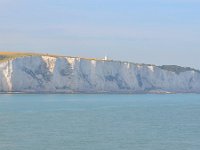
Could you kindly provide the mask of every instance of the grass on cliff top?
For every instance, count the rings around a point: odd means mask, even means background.
[[[23,53],[9,52],[0,52],[0,62],[2,62],[6,61],[20,57],[31,56],[36,55],[38,54],[27,53]]]
[[[13,59],[20,57],[33,56],[43,56],[58,57],[72,57],[70,56],[53,55],[51,54],[35,53],[30,53],[14,52],[0,52],[0,62],[3,62]],[[87,60],[91,60],[100,61],[101,59],[101,61],[104,59],[91,58],[75,57],[72,58],[78,58]]]
[[[46,55],[54,57],[59,57],[55,55],[42,54],[36,53],[29,53],[15,52],[0,52],[0,62],[2,62],[6,61],[20,57],[33,56],[48,56]]]

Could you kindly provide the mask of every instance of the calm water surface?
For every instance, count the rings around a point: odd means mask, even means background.
[[[20,95],[0,95],[0,150],[200,150],[200,95],[194,94],[160,95],[73,95],[33,95],[24,94]]]

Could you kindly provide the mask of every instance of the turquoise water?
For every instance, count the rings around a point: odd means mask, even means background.
[[[33,95],[24,94],[20,95],[0,95],[0,150],[200,150],[200,95],[194,94],[160,95],[73,95]]]

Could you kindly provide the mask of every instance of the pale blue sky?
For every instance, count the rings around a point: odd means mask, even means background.
[[[89,57],[95,57],[100,58],[107,54],[110,58],[118,60],[124,60],[142,63],[151,63],[159,65],[164,64],[175,64],[185,66],[189,66],[200,69],[200,0],[0,0],[0,50],[5,51],[9,51],[38,52],[67,55]]]

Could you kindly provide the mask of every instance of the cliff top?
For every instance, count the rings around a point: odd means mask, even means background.
[[[27,53],[23,53],[9,52],[0,52],[0,62],[2,62],[12,59],[19,57],[31,56],[35,55],[39,55],[40,54]]]
[[[31,53],[15,52],[0,52],[0,62],[9,61],[7,60],[14,59],[19,57],[34,56],[41,56],[58,57],[70,57],[72,56],[51,55],[53,54]],[[171,71],[171,72],[175,72],[176,74],[180,74],[182,72],[190,71],[194,71],[200,73],[200,71],[189,67],[183,67],[175,65],[168,65],[158,66],[151,64],[146,64],[132,63],[138,65],[150,66],[154,66],[164,70]],[[108,60],[92,58],[86,58],[76,57],[71,57],[73,58],[79,58],[87,60],[104,61],[114,61],[112,60]],[[123,62],[121,61],[115,61],[118,62]],[[129,63],[131,62],[127,62],[125,63]]]
[[[95,61],[99,60],[103,60],[104,59],[91,58],[75,57],[70,56],[56,55],[45,53],[47,54],[41,53],[31,53],[15,52],[0,52],[0,62],[3,62],[8,60],[13,59],[20,57],[33,56],[42,56],[57,57],[55,58],[60,57],[68,57],[75,58],[79,58],[87,60],[97,60]],[[108,59],[107,61],[109,61]]]

